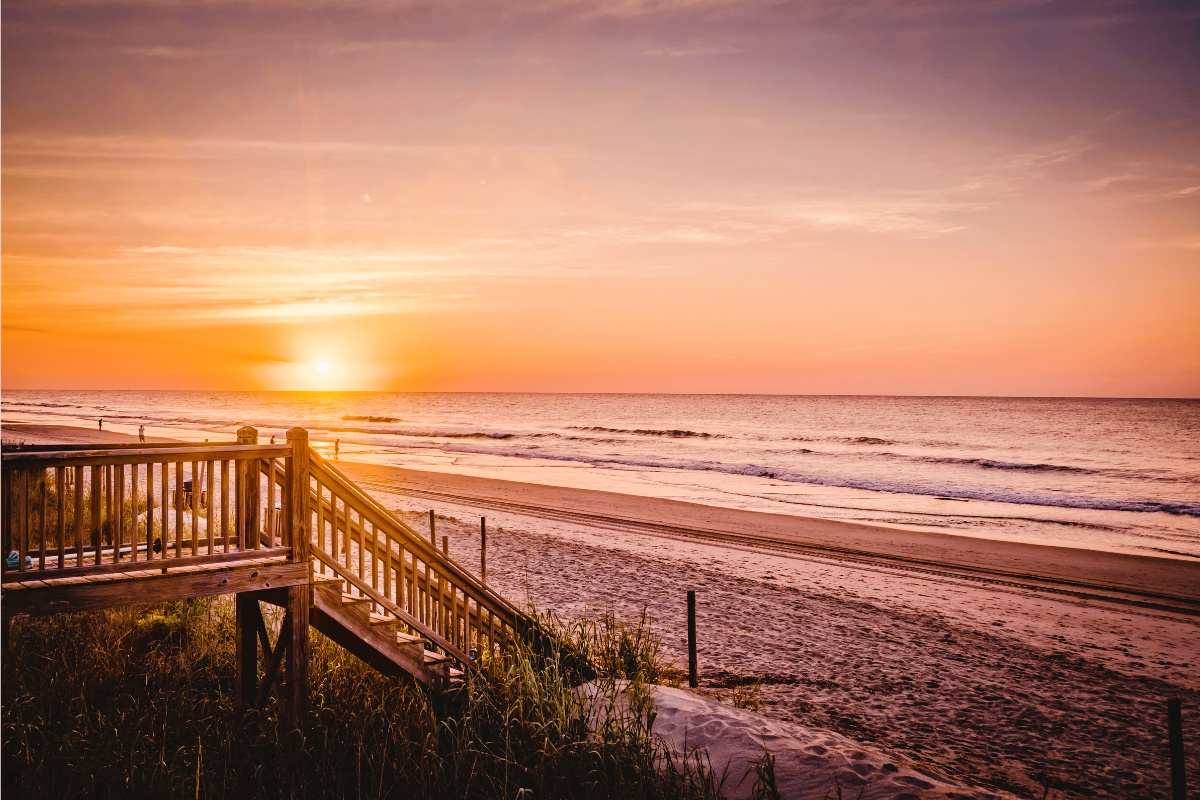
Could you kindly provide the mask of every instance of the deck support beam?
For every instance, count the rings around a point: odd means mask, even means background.
[[[310,652],[309,627],[310,588],[306,585],[288,587],[287,592],[287,618],[292,624],[284,627],[289,636],[288,641],[278,641],[276,648],[287,646],[286,658],[287,680],[281,693],[280,722],[289,734],[298,733],[303,736],[309,703],[309,662]]]
[[[37,616],[161,602],[185,598],[211,596],[301,585],[307,590],[309,566],[305,564],[272,559],[264,564],[261,560],[249,564],[233,562],[228,566],[214,565],[194,565],[163,574],[159,561],[152,562],[155,568],[99,574],[88,579],[77,578],[40,580],[4,584],[1,610],[4,619],[22,616]]]
[[[281,729],[290,740],[303,735],[308,712],[310,642],[309,637],[309,608],[311,600],[309,587],[306,583],[268,591],[238,594],[235,601],[235,635],[239,702],[243,708],[263,707],[274,685]],[[283,600],[285,612],[279,635],[273,647],[269,645],[259,603],[260,599],[271,603]],[[258,675],[260,643],[265,670],[261,680]],[[280,681],[281,666],[285,675]]]
[[[244,709],[254,706],[257,701],[258,648],[259,642],[257,628],[261,620],[261,611],[257,600],[252,593],[240,593],[235,596],[235,642],[238,696],[240,706]]]

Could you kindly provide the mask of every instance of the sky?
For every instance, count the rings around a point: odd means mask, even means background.
[[[4,388],[305,389],[1200,397],[1200,8],[1193,3],[879,0],[507,0],[243,2],[168,0],[4,0],[2,11],[0,375]]]

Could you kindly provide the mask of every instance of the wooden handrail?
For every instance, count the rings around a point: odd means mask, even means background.
[[[210,446],[209,442],[203,444],[175,441],[154,443],[146,442],[131,442],[107,443],[100,449],[95,443],[83,444],[28,444],[4,442],[0,447],[0,451],[7,453],[28,452],[26,453],[67,452],[102,449],[107,450],[127,450],[161,448],[174,448],[188,446]],[[211,446],[217,446],[232,445],[236,442],[214,442]]]
[[[521,613],[517,608],[478,579],[446,554],[434,547],[430,542],[368,495],[314,451],[311,468],[314,476],[319,476],[325,485],[337,488],[339,496],[354,499],[356,511],[365,512],[364,516],[377,525],[391,528],[403,534],[406,548],[419,554],[423,561],[447,567],[451,577],[460,588],[470,588],[472,594],[484,598],[496,607],[496,611],[517,618]]]
[[[35,469],[62,466],[79,466],[207,461],[216,459],[245,460],[257,458],[281,458],[290,455],[290,448],[286,445],[204,445],[120,450],[104,449],[92,449],[76,451],[59,450],[47,452],[13,451],[3,453],[0,457],[5,465]]]
[[[358,592],[463,663],[468,665],[464,651],[474,643],[473,635],[495,647],[513,634],[522,615],[514,606],[488,587],[364,492],[320,456],[312,452],[310,466],[313,510],[318,519],[315,541],[311,546],[314,557],[337,576],[349,582]],[[378,586],[380,566],[383,573],[383,587]],[[326,533],[330,538],[330,549],[326,549]],[[369,565],[370,572],[358,574]]]

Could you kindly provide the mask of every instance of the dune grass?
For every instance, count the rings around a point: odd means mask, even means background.
[[[239,711],[236,701],[232,601],[224,597],[13,622],[3,662],[3,793],[11,797],[368,798],[706,798],[719,796],[720,784],[702,753],[670,754],[651,736],[654,708],[646,684],[668,677],[645,619],[629,627],[610,617],[563,624],[548,616],[537,617],[508,656],[483,662],[461,691],[450,697],[433,697],[409,683],[385,678],[314,631],[312,643],[311,710],[306,739],[299,750],[284,747],[272,702],[265,711]]]

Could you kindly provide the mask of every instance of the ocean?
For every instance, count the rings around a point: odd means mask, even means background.
[[[336,439],[340,458],[563,486],[600,489],[762,511],[1068,546],[1200,557],[1200,400],[1181,400],[606,394],[463,394],[81,391],[4,391],[2,401],[3,420],[94,425],[103,416],[107,428],[133,433],[143,423],[151,434],[193,440],[228,440],[240,425],[257,426],[263,441],[294,426],[307,427],[315,444],[330,457]]]

